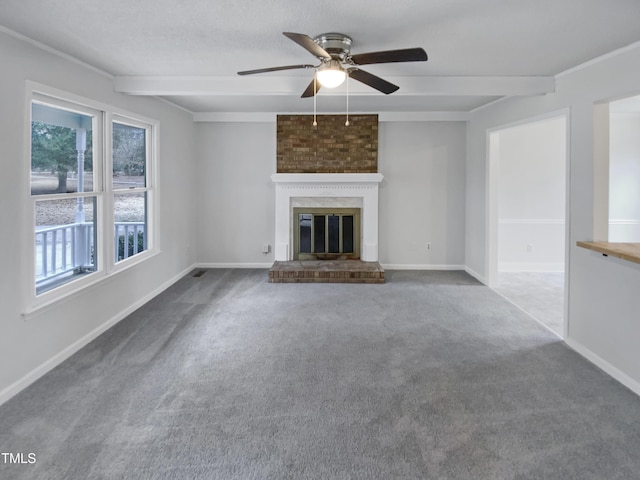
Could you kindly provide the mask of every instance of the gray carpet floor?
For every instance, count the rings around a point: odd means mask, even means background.
[[[564,335],[564,272],[500,272],[496,290],[545,325],[561,337]]]
[[[0,452],[35,453],[36,464],[0,464],[0,479],[67,479],[514,479],[640,479],[640,398],[566,347],[557,337],[495,292],[461,272],[388,272],[385,285],[303,284],[268,284],[266,270],[209,270],[200,277],[187,276],[0,407]]]

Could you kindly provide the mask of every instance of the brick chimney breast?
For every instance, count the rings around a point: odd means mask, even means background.
[[[317,127],[313,126],[313,115],[277,115],[277,173],[378,173],[378,115],[349,115],[349,126],[345,126],[346,114],[339,115],[317,115]]]

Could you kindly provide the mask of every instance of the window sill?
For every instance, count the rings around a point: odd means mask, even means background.
[[[105,274],[104,271],[94,272],[89,276],[76,282],[71,282],[61,287],[61,292],[55,289],[51,290],[51,294],[47,295],[48,292],[43,293],[41,301],[36,301],[23,310],[22,316],[25,321],[42,314],[82,295],[96,288],[104,285],[118,278],[118,274],[135,266],[145,262],[161,253],[159,249],[148,250],[118,263],[112,272]],[[67,286],[72,286],[69,291],[62,290]]]
[[[601,253],[606,256],[612,256],[627,261],[640,264],[640,243],[625,243],[603,242],[592,242],[578,241],[577,246]]]

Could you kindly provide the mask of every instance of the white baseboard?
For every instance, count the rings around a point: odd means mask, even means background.
[[[483,284],[488,286],[488,283],[485,277],[479,274],[472,269],[465,265],[464,269],[467,273]]]
[[[564,272],[564,263],[537,263],[515,262],[505,262],[498,265],[498,272],[538,272],[540,273],[545,272]]]
[[[465,267],[462,265],[445,265],[423,264],[386,264],[380,264],[384,269],[393,270],[465,270]]]
[[[194,269],[196,265],[192,265],[170,279],[154,290],[114,316],[46,361],[12,384],[0,391],[0,406],[4,403],[74,354],[110,328],[125,318],[146,303],[161,293]]]
[[[565,342],[568,346],[609,375],[639,396],[640,396],[640,383],[605,360],[577,341],[570,339],[566,339]]]
[[[235,268],[240,269],[267,269],[272,268],[273,262],[268,263],[199,263],[195,266],[198,268],[207,268],[218,269],[227,268],[231,269]]]

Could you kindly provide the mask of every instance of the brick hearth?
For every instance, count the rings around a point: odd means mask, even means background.
[[[385,283],[385,271],[378,262],[365,262],[357,260],[319,260],[317,261],[276,261],[269,271],[269,283],[276,283]]]

